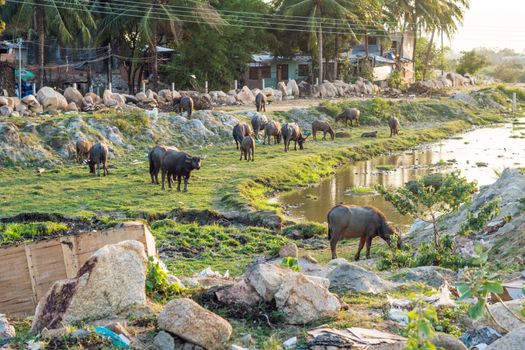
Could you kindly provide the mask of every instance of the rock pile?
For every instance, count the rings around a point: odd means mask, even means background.
[[[449,73],[444,76],[440,76],[439,78],[422,81],[418,81],[411,85],[409,89],[410,92],[418,94],[423,94],[435,92],[455,87],[469,86],[473,86],[477,84],[477,82],[475,78],[468,75],[463,76],[457,73]]]

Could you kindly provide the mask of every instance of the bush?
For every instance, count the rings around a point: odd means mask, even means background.
[[[395,70],[391,75],[387,81],[387,83],[389,87],[401,90],[406,90],[407,86],[407,85],[402,75],[400,70]]]
[[[302,223],[289,226],[283,229],[283,235],[287,236],[291,236],[295,233],[299,233],[303,239],[311,238],[316,236],[327,237],[327,229],[324,225],[314,222],[305,222],[307,223]]]
[[[177,282],[173,283],[169,283],[168,278],[168,274],[166,270],[160,265],[160,263],[150,256],[148,259],[147,269],[146,284],[146,293],[151,297],[157,300],[164,300],[180,294],[183,292],[183,287]]]

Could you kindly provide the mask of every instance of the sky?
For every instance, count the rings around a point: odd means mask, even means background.
[[[466,12],[463,26],[459,28],[450,44],[453,51],[458,52],[478,47],[503,48],[511,48],[519,52],[525,52],[525,0],[470,0],[470,9]]]

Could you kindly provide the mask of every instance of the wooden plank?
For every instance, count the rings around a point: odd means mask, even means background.
[[[63,258],[66,272],[67,278],[74,278],[77,273],[79,268],[78,263],[76,245],[76,237],[67,237],[63,239],[62,238],[61,242]]]
[[[31,299],[34,306],[36,306],[38,299],[36,288],[36,282],[33,263],[32,260],[31,247],[30,243],[25,246],[26,259],[26,263],[28,267],[28,271],[31,284],[32,292]]]

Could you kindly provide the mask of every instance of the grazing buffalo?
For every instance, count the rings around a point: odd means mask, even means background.
[[[245,136],[248,136],[252,134],[252,132],[249,126],[245,123],[238,123],[233,129],[233,130],[232,134],[236,144],[236,148],[239,149],[239,145],[241,145],[243,140]]]
[[[378,131],[374,131],[372,132],[366,132],[361,134],[361,137],[364,138],[377,138]]]
[[[267,99],[266,95],[261,92],[259,92],[255,99],[255,103],[257,111],[257,112],[261,112],[262,111],[266,112],[266,108],[265,107],[267,103]]]
[[[251,136],[245,136],[241,144],[240,149],[240,160],[242,160],[244,155],[244,160],[250,161],[250,159],[253,163],[254,159],[255,145],[255,141],[253,137]]]
[[[266,124],[267,126],[268,121],[267,117],[263,115],[255,115],[251,120],[251,122],[255,138],[259,140],[259,133],[260,131],[264,131]]]
[[[149,170],[151,178],[151,183],[159,185],[158,175],[162,168],[162,162],[164,155],[168,150],[179,151],[176,147],[169,147],[161,145],[160,146],[156,146],[152,149],[148,155],[149,163]]]
[[[78,139],[76,143],[76,159],[78,163],[82,163],[83,160],[88,158],[89,152],[93,144],[89,141],[84,139]]]
[[[400,127],[400,125],[399,121],[397,117],[392,117],[388,119],[388,124],[390,128],[391,133],[390,136],[391,137],[395,135],[398,135]]]
[[[178,184],[177,191],[180,192],[181,179],[184,177],[184,192],[187,192],[188,181],[192,170],[200,170],[202,157],[194,157],[185,152],[181,152],[167,149],[162,160],[162,190],[165,190],[165,180],[167,176],[168,186],[171,190],[171,181],[177,179]]]
[[[359,124],[361,112],[358,109],[354,108],[348,108],[334,118],[336,122],[340,121],[344,121],[345,122],[345,126],[348,127],[348,121],[350,121],[350,125],[354,128],[354,120],[357,128],[361,124]]]
[[[338,241],[343,238],[360,238],[359,246],[354,260],[359,260],[361,251],[366,241],[366,257],[370,259],[370,250],[372,239],[377,236],[381,237],[384,240],[390,245],[392,235],[397,238],[397,248],[401,249],[401,238],[398,232],[387,223],[385,215],[376,208],[369,206],[363,207],[352,205],[337,205],[329,211],[327,216],[328,226],[328,236],[330,243],[332,255],[332,259],[337,258],[336,250]]]
[[[266,143],[266,139],[268,139],[268,145],[272,144],[270,139],[273,135],[274,139],[274,144],[280,143],[281,142],[282,134],[282,129],[281,124],[277,121],[271,121],[265,126],[264,133],[264,138],[263,145],[267,144]]]
[[[334,140],[334,136],[335,136],[334,132],[332,128],[327,121],[315,120],[312,124],[312,135],[314,140],[316,140],[316,134],[319,130],[323,132],[323,140],[326,140],[326,133],[330,134],[332,140]]]
[[[103,143],[97,143],[92,146],[89,152],[88,161],[87,163],[89,167],[91,173],[95,174],[95,166],[96,164],[97,176],[100,176],[100,165],[102,162],[103,170],[103,177],[109,174],[107,167],[108,154],[108,147]]]
[[[294,150],[297,150],[297,144],[299,144],[300,150],[303,150],[303,146],[306,141],[307,137],[304,137],[301,131],[299,126],[295,123],[288,123],[283,125],[282,129],[282,133],[284,141],[285,147],[285,152],[288,152],[290,143],[292,141],[294,141]]]
[[[194,102],[192,98],[188,96],[183,96],[179,99],[174,101],[177,113],[181,113],[185,111],[187,112],[187,119],[191,119],[192,114],[194,107]]]

